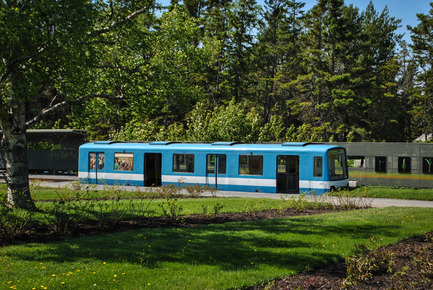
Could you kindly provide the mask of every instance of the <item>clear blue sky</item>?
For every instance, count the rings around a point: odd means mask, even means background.
[[[410,39],[409,32],[406,27],[409,25],[415,27],[418,23],[416,15],[420,13],[428,15],[431,7],[429,3],[433,1],[427,0],[372,0],[373,5],[378,13],[381,13],[386,6],[389,11],[389,15],[396,18],[402,20],[401,25],[402,27],[397,31],[401,34],[405,33],[404,39],[410,43]],[[367,6],[370,2],[370,0],[345,0],[345,4],[348,5],[352,4],[360,9],[360,11],[364,11]],[[308,10],[316,4],[318,0],[300,0],[306,3],[305,10]],[[257,0],[260,2],[261,0]]]
[[[410,43],[410,38],[409,33],[407,29],[407,25],[415,26],[418,24],[416,14],[420,13],[425,14],[429,14],[430,8],[429,2],[433,2],[433,0],[372,0],[373,4],[375,8],[378,13],[382,12],[385,7],[387,7],[389,11],[389,15],[396,18],[402,20],[401,27],[397,32],[401,34],[405,34],[404,39]],[[360,9],[360,11],[364,11],[368,4],[369,4],[370,0],[345,0],[345,4],[348,5],[352,4]],[[306,3],[304,10],[306,11],[312,8],[317,2],[317,0],[298,0]],[[157,0],[164,5],[168,5],[170,2],[170,0]],[[258,4],[263,5],[264,0],[257,0]]]

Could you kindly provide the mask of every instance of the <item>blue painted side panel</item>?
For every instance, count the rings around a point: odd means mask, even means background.
[[[210,185],[215,184],[215,174],[206,174],[206,154],[223,154],[227,155],[226,174],[217,174],[218,190],[225,190],[276,193],[277,155],[290,155],[299,157],[299,192],[310,192],[321,193],[329,191],[329,187],[334,185],[329,180],[327,153],[331,148],[342,148],[336,146],[300,143],[291,145],[285,144],[196,144],[163,142],[143,143],[127,143],[104,142],[100,143],[89,143],[81,146],[79,152],[79,177],[82,182],[144,186],[144,175],[145,153],[162,153],[161,168],[162,184],[176,183],[178,179],[184,179],[187,184],[191,184]],[[245,175],[239,174],[239,155],[263,155],[263,175]],[[173,172],[173,156],[175,154],[194,154],[194,173]],[[114,153],[132,153],[134,157],[133,171],[114,171]],[[89,157],[90,152],[103,152],[105,156],[105,165],[103,170],[89,170]],[[323,158],[323,173],[321,177],[313,177],[314,159],[317,155]],[[219,180],[230,180],[225,182]]]

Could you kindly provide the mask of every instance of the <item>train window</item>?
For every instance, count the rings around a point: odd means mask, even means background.
[[[244,175],[263,175],[263,156],[259,155],[240,155],[239,158],[239,174]]]
[[[132,171],[133,169],[133,162],[134,158],[132,153],[115,153],[114,158],[114,170],[123,171]]]
[[[377,156],[379,157],[375,157],[375,172],[379,172],[386,173],[387,169],[387,158],[382,156]]]
[[[348,156],[348,167],[355,168],[364,168],[365,158],[364,156]]]
[[[410,173],[411,171],[411,158],[409,157],[398,157],[398,172],[401,173]]]
[[[173,154],[173,172],[181,172],[194,173],[194,154]]]
[[[96,153],[89,153],[89,169],[91,170],[95,170],[96,168]]]
[[[224,154],[217,154],[219,155],[212,154],[208,154],[207,157],[207,173],[215,173],[215,159],[217,155],[218,163],[218,173],[221,174],[226,174],[226,155]]]
[[[329,172],[330,180],[340,180],[348,178],[347,169],[347,162],[345,153],[344,149],[333,149],[328,151],[328,156]]]
[[[433,174],[433,157],[423,157],[423,173],[428,174]]]
[[[105,154],[102,152],[97,152],[99,153],[94,152],[90,152],[92,153],[89,153],[89,169],[91,170],[95,170],[96,168],[99,170],[103,170],[105,165]]]
[[[322,157],[314,157],[314,176],[317,177],[322,177]]]
[[[297,174],[298,172],[298,166],[299,160],[298,156],[282,155],[278,155],[277,158],[277,162],[278,166],[277,171],[278,173],[289,174]]]

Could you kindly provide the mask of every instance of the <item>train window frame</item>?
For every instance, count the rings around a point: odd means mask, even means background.
[[[345,150],[341,148],[335,148],[337,149],[332,149],[328,150],[328,164],[329,178],[331,181],[340,180],[344,180],[348,178],[347,155],[346,157]]]
[[[423,173],[426,174],[433,174],[433,157],[423,157],[422,159],[423,169]]]
[[[384,173],[388,172],[387,171],[387,157],[385,156],[375,156],[375,172]]]
[[[399,173],[410,174],[411,172],[411,157],[407,156],[399,156],[398,159],[398,171]]]
[[[114,155],[114,165],[113,167],[114,171],[133,171],[134,167],[134,154],[132,153],[119,152],[115,152]]]
[[[263,155],[250,155],[242,154],[240,155],[239,156],[238,171],[239,175],[251,175],[262,176],[263,174]]]
[[[179,153],[174,153],[173,156],[173,166],[172,168],[174,173],[194,173],[195,163],[195,155],[193,154]]]
[[[323,175],[323,157],[319,156],[315,156],[314,159],[314,177],[322,177]]]
[[[226,174],[227,155],[225,154],[208,154],[206,156],[206,173],[210,174],[214,174],[215,172],[215,161],[209,158],[214,158],[218,155],[218,174]],[[213,161],[214,165],[212,167],[212,163]]]
[[[89,170],[104,170],[105,168],[105,153],[103,152],[89,152],[88,159],[88,166]],[[97,167],[96,164],[96,158],[98,158]],[[93,160],[93,164],[92,162]]]

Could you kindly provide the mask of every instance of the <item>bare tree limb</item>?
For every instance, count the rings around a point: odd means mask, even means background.
[[[100,35],[108,32],[122,25],[135,18],[144,13],[149,9],[146,6],[139,10],[138,10],[127,16],[122,20],[118,22],[116,22],[109,26],[98,30],[92,31],[88,34],[95,35]]]
[[[36,116],[30,120],[26,122],[26,128],[28,128],[42,119],[47,115],[51,113],[53,113],[69,105],[73,104],[77,104],[82,102],[87,99],[96,98],[117,99],[122,99],[123,95],[119,96],[100,94],[89,94],[75,99],[67,100],[51,105],[51,103],[49,107],[45,108]]]

